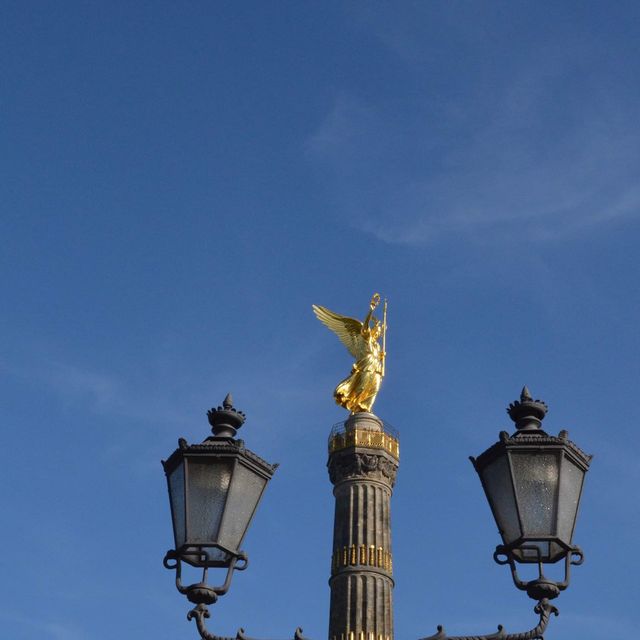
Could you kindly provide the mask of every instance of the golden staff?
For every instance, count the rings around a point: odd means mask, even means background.
[[[385,297],[383,312],[383,326],[382,349],[382,368],[381,377],[384,377],[385,373],[386,355],[386,342],[387,320],[387,300]]]

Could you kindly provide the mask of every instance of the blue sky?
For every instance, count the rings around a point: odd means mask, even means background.
[[[115,637],[196,638],[196,630],[161,558],[172,542],[165,482],[159,461],[170,454],[180,436],[198,442],[209,434],[205,411],[230,392],[249,418],[241,434],[251,449],[280,465],[244,543],[252,563],[212,611],[211,629],[232,636],[240,625],[256,637],[289,637],[299,624],[311,638],[323,638],[327,629],[333,498],[325,467],[327,434],[344,415],[330,394],[351,367],[346,351],[311,314],[311,303],[361,317],[374,290],[389,298],[388,373],[374,410],[401,432],[401,466],[393,501],[396,637],[419,638],[443,622],[451,633],[488,633],[502,622],[510,632],[533,627],[532,604],[490,558],[499,538],[468,455],[479,455],[510,423],[504,409],[525,383],[551,406],[545,425],[553,434],[564,428],[593,458],[575,538],[586,551],[547,638],[631,637],[637,626],[638,434],[634,416],[640,369],[638,259],[640,188],[639,6],[632,2],[188,3],[114,2],[4,2],[0,24],[0,230],[1,236],[0,407],[5,449],[0,496],[4,514],[0,625],[12,640],[104,640]]]

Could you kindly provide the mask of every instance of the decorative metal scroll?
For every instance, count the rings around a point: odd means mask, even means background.
[[[215,603],[220,595],[224,595],[229,589],[234,571],[243,571],[248,565],[248,557],[242,552],[235,552],[216,544],[211,546],[216,547],[228,554],[231,558],[227,570],[227,574],[223,584],[219,586],[211,586],[207,583],[208,573],[208,568],[204,567],[202,579],[199,583],[192,584],[188,586],[183,585],[181,577],[182,573],[180,554],[174,550],[169,550],[165,556],[163,563],[166,568],[176,572],[176,587],[179,592],[186,596],[189,601],[196,605],[187,615],[188,620],[195,619],[198,631],[203,640],[257,640],[246,635],[244,629],[239,629],[235,637],[226,637],[213,634],[206,628],[205,620],[211,616],[207,605]],[[297,627],[292,640],[308,640],[303,634],[302,629]]]
[[[256,639],[246,635],[244,629],[240,628],[235,637],[226,637],[214,635],[207,630],[204,619],[211,617],[207,605],[199,604],[187,614],[187,620],[195,619],[199,634],[203,640],[256,640]],[[297,628],[294,633],[293,640],[309,640],[303,636],[302,628]]]
[[[204,568],[202,581],[188,586],[183,585],[181,579],[181,561],[179,553],[173,550],[168,551],[164,559],[164,567],[176,571],[176,586],[179,592],[185,595],[196,606],[187,613],[187,620],[195,620],[198,631],[202,640],[258,640],[245,634],[244,629],[240,628],[235,637],[220,636],[213,634],[207,629],[205,620],[211,616],[207,605],[215,603],[220,595],[224,595],[229,589],[234,570],[243,570],[247,567],[248,559],[244,553],[222,549],[232,555],[227,571],[227,576],[222,585],[214,587],[207,584],[208,568]],[[539,622],[533,629],[524,632],[508,634],[500,624],[496,632],[484,635],[458,636],[448,636],[441,624],[437,628],[437,634],[419,640],[544,640],[543,635],[547,628],[552,614],[558,616],[558,609],[544,596],[536,605],[534,610],[539,616]],[[556,584],[548,581],[541,575],[539,579],[530,583],[523,583],[521,587],[530,592],[532,586],[544,590]],[[582,560],[582,554],[576,547],[568,557],[567,564],[579,564]],[[308,640],[300,627],[294,631],[293,640]],[[504,561],[496,557],[497,562],[506,565],[509,561],[509,553]],[[504,553],[504,549],[498,548],[496,554]]]
[[[204,566],[202,580],[198,583],[187,586],[182,585],[182,564],[180,554],[173,550],[168,550],[162,562],[165,568],[176,571],[176,576],[175,581],[177,590],[184,595],[195,604],[201,603],[212,604],[216,602],[219,596],[226,594],[230,586],[234,571],[242,571],[246,569],[248,565],[248,557],[242,552],[233,552],[219,545],[214,546],[228,553],[231,557],[227,567],[227,574],[223,585],[212,587],[207,582],[209,568]]]
[[[543,635],[548,625],[551,615],[558,615],[558,609],[545,598],[538,602],[534,609],[535,613],[539,614],[540,619],[537,625],[531,630],[519,633],[509,634],[505,631],[502,625],[499,625],[497,632],[485,635],[461,636],[448,636],[441,625],[437,626],[438,632],[434,635],[423,638],[420,640],[544,640]]]
[[[510,568],[514,585],[520,590],[526,591],[530,598],[540,601],[556,597],[569,586],[571,565],[578,566],[584,562],[584,554],[578,546],[567,547],[564,560],[564,580],[559,582],[546,578],[543,572],[543,564],[540,554],[540,548],[536,545],[519,545],[521,550],[533,551],[538,553],[538,579],[527,581],[521,580],[518,575],[513,549],[499,544],[493,555],[495,562],[500,565],[508,564]]]
[[[448,636],[441,625],[437,627],[438,632],[434,635],[423,638],[420,640],[544,640],[544,635],[552,614],[558,616],[558,609],[545,599],[537,604],[534,610],[540,617],[538,624],[533,629],[524,632],[508,634],[500,624],[497,631],[491,634],[467,636]],[[215,635],[208,631],[204,620],[210,617],[208,607],[200,603],[186,615],[188,620],[195,619],[199,634],[203,640],[257,640],[247,635],[241,627],[234,638]],[[301,628],[297,628],[294,633],[293,640],[309,640],[304,636]]]

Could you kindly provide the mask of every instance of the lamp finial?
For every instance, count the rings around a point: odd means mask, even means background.
[[[529,432],[539,430],[542,422],[548,410],[546,403],[539,399],[534,400],[526,384],[522,390],[520,396],[520,400],[512,402],[507,409],[508,414],[515,423],[518,431],[525,431]]]
[[[207,412],[208,420],[211,426],[214,437],[220,437],[233,438],[246,419],[245,414],[233,407],[233,401],[231,393],[228,393],[223,401],[222,406],[218,406],[216,409],[212,408]]]

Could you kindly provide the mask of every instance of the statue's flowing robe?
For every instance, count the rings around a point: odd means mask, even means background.
[[[354,364],[350,375],[338,384],[334,392],[334,397],[337,404],[346,408],[353,413],[360,412],[370,412],[374,401],[379,390],[382,378],[382,365],[380,355],[381,350],[378,342],[370,338],[366,343],[366,350]]]

